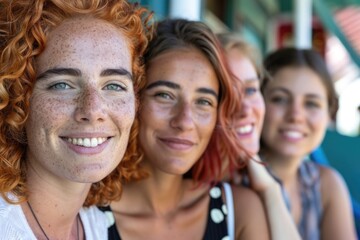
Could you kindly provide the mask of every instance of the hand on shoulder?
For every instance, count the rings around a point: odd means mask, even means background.
[[[272,190],[279,187],[279,185],[275,180],[270,174],[266,168],[266,163],[263,163],[259,157],[257,156],[256,156],[248,162],[248,166],[247,167],[249,175],[250,183],[251,188],[255,190],[257,192],[261,194],[265,194],[264,193]]]

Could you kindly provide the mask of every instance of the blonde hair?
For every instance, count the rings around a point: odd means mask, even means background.
[[[260,81],[263,79],[264,72],[263,69],[261,62],[261,55],[257,48],[242,39],[239,35],[235,35],[234,33],[218,33],[217,36],[221,44],[225,51],[226,52],[228,52],[234,49],[236,49],[240,51],[246,58],[248,58],[253,65],[256,71]]]

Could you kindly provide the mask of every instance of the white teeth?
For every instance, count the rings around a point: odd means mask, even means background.
[[[237,132],[240,134],[246,134],[252,132],[253,128],[254,127],[250,124],[237,128]]]
[[[95,147],[101,144],[107,140],[107,138],[103,138],[99,137],[100,138],[67,138],[67,141],[75,145],[87,147]]]
[[[302,137],[303,135],[303,134],[297,131],[286,131],[285,130],[284,135],[288,137],[297,139]]]

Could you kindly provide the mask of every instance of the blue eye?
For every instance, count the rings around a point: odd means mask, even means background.
[[[258,89],[254,87],[249,87],[245,88],[245,95],[247,96],[251,96],[255,94],[256,92],[257,94]]]
[[[113,84],[109,84],[104,87],[104,90],[116,91],[120,92],[121,91],[125,91],[128,89],[124,86],[119,84],[117,84],[111,83]]]
[[[62,90],[69,89],[73,88],[71,86],[63,82],[59,82],[61,83],[57,83],[50,86],[49,89],[58,90]]]

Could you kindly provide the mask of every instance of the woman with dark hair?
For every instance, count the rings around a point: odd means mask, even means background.
[[[120,178],[127,179],[137,167],[137,158],[135,150],[138,129],[136,124],[132,129],[136,110],[136,93],[142,87],[143,69],[141,58],[146,47],[151,29],[146,16],[150,16],[146,9],[121,0],[116,1],[106,0],[15,0],[11,1],[0,1],[0,187],[0,239],[107,239],[107,217],[92,204],[104,204],[120,198],[121,190]],[[129,151],[124,152],[129,144]]]
[[[139,116],[139,143],[143,161],[142,165],[149,177],[139,181],[133,181],[125,183],[122,200],[110,203],[116,222],[110,230],[110,239],[121,239],[268,239],[268,232],[265,214],[260,200],[255,193],[244,187],[234,187],[220,182],[224,174],[244,165],[244,161],[239,160],[238,156],[246,154],[237,140],[237,135],[234,122],[241,106],[241,86],[231,78],[220,46],[213,32],[203,23],[177,19],[159,22],[154,36],[145,55],[146,73],[146,87],[141,93]]]
[[[266,107],[266,111],[261,140],[261,157],[269,167],[273,175],[283,186],[284,199],[302,238],[306,240],[330,239],[356,239],[354,224],[348,190],[341,176],[333,169],[319,165],[311,161],[306,160],[307,156],[321,143],[330,120],[336,115],[337,107],[337,98],[331,77],[322,58],[316,51],[291,48],[285,48],[276,51],[267,56],[264,61],[264,66],[269,75],[262,87]],[[262,182],[257,186],[259,191],[268,192],[266,196],[271,199],[274,195],[276,186],[269,182]]]

